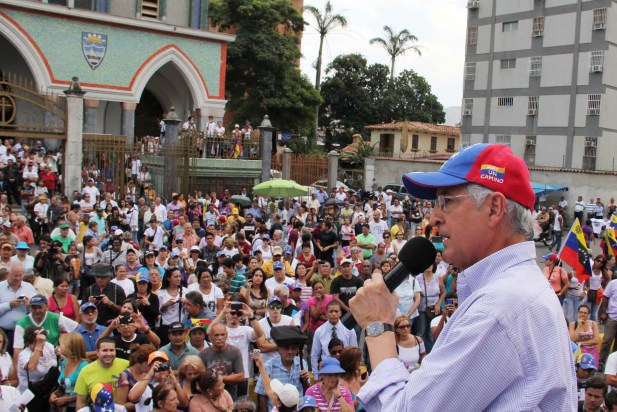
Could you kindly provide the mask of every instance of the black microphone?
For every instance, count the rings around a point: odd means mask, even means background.
[[[416,276],[422,273],[434,263],[437,253],[433,243],[423,236],[419,236],[411,239],[404,245],[398,255],[399,261],[383,279],[389,291],[393,292],[410,274]],[[341,322],[349,329],[353,329],[357,323],[350,311],[342,317]]]

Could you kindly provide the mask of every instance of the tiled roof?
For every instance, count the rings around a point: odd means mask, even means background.
[[[416,122],[408,121],[407,123],[408,131],[412,132],[417,131],[415,132],[438,133],[452,135],[460,135],[460,128],[446,125],[439,125],[428,123]],[[388,123],[371,125],[365,126],[365,129],[372,130],[402,130],[404,122],[397,122],[393,123]]]

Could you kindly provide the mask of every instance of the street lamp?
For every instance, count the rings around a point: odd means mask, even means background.
[[[270,174],[272,161],[272,157],[276,152],[276,136],[275,129],[269,119],[268,115],[265,115],[260,126],[258,128],[260,131],[260,142],[262,158],[262,175],[261,180],[262,182],[270,180]]]

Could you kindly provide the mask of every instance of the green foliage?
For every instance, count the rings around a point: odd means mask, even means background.
[[[259,125],[264,115],[268,114],[276,128],[286,131],[304,130],[312,127],[315,117],[314,107],[322,102],[320,96],[307,78],[300,73],[295,64],[301,55],[299,50],[297,33],[303,29],[303,18],[288,0],[213,0],[209,6],[209,16],[213,25],[218,25],[220,30],[236,28],[236,40],[229,44],[227,55],[226,89],[228,102],[225,109],[234,113],[234,123],[241,123],[248,118],[252,124]]]
[[[369,41],[370,44],[379,44],[386,50],[391,59],[390,76],[390,81],[392,81],[394,77],[394,67],[396,58],[404,54],[409,50],[415,51],[419,55],[421,55],[420,46],[412,45],[418,40],[416,36],[411,34],[406,28],[395,34],[393,29],[386,25],[383,29],[386,34],[386,38],[374,38]]]
[[[364,125],[406,120],[433,123],[444,123],[445,113],[442,106],[431,92],[431,88],[426,79],[411,70],[405,70],[390,83],[389,78],[389,69],[385,65],[375,64],[368,66],[365,58],[358,54],[337,56],[326,70],[327,76],[324,80],[321,91],[324,101],[320,118],[320,124],[329,127],[334,124],[339,132],[343,130],[363,133]]]
[[[375,147],[378,143],[372,145],[368,142],[362,140],[358,143],[356,152],[341,152],[340,161],[351,166],[356,167],[364,165],[364,159],[373,155],[375,151]]]

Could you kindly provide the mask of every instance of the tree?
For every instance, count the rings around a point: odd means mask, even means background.
[[[328,0],[325,6],[325,10],[323,14],[320,10],[313,6],[308,5],[303,8],[310,13],[315,18],[315,28],[320,36],[320,40],[317,60],[316,63],[316,75],[314,87],[318,91],[320,91],[321,79],[323,45],[325,37],[338,26],[343,27],[347,27],[347,21],[345,17],[339,14],[332,14],[332,6],[329,0]],[[319,104],[316,107],[316,122],[319,114]],[[317,136],[317,123],[315,124],[314,136],[315,140]]]
[[[386,25],[383,29],[387,36],[387,38],[374,38],[369,41],[370,44],[379,44],[385,49],[390,56],[391,60],[390,69],[390,81],[392,81],[394,77],[395,60],[399,56],[405,54],[408,50],[412,50],[421,56],[420,46],[410,44],[418,41],[417,36],[412,35],[406,28],[395,34],[391,27]]]
[[[217,26],[221,31],[233,28],[236,33],[236,40],[229,44],[227,55],[226,90],[227,103],[226,110],[234,113],[234,122],[241,123],[248,118],[254,125],[258,125],[265,114],[269,115],[275,125],[284,131],[310,131],[314,124],[315,114],[312,108],[321,102],[320,96],[306,76],[302,75],[295,64],[301,55],[298,49],[298,34],[303,28],[304,23],[301,15],[291,4],[289,0],[213,0],[209,6],[209,14],[212,24]]]

